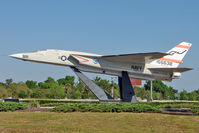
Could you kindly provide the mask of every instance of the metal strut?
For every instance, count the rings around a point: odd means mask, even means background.
[[[81,72],[75,67],[71,67],[71,68],[74,72],[85,84],[92,92],[100,101],[109,101],[111,100],[112,102],[113,98],[114,97],[112,97],[108,94],[101,88],[92,81]]]
[[[150,101],[153,101],[153,81],[151,79],[150,83],[151,81],[150,92]]]
[[[120,98],[121,98],[123,102],[135,102],[133,103],[137,102],[136,96],[134,90],[134,88],[133,88],[131,83],[130,80],[128,73],[129,72],[123,71],[122,73],[122,77],[118,77],[119,86],[120,90]]]

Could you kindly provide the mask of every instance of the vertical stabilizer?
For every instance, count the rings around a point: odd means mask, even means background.
[[[180,44],[176,46],[172,49],[167,52],[170,55],[164,56],[164,57],[154,61],[150,64],[154,65],[158,65],[162,67],[169,67],[176,68],[180,65],[179,64],[183,63],[183,59],[192,45],[192,44],[187,42],[184,42],[180,43]]]

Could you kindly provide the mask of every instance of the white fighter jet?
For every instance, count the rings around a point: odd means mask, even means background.
[[[181,73],[192,69],[190,68],[178,68],[179,64],[181,64],[184,57],[186,55],[192,44],[187,42],[183,42],[178,45],[169,51],[165,53],[160,52],[144,53],[129,54],[117,55],[110,55],[106,56],[95,54],[80,52],[60,50],[56,50],[52,49],[37,51],[38,52],[23,53],[10,55],[11,57],[25,61],[29,61],[34,62],[64,66],[72,68],[72,69],[79,77],[91,90],[95,94],[99,100],[106,101],[114,99],[95,84],[95,83],[90,80],[83,74],[80,72],[86,72],[104,74],[109,75],[118,76],[120,89],[121,100],[125,102],[136,102],[136,97],[133,89],[130,83],[130,77],[138,79],[147,80],[158,80],[171,81],[174,79],[181,77]]]

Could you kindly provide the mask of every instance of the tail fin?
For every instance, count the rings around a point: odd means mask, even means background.
[[[170,54],[166,56],[164,56],[164,57],[157,60],[153,62],[152,63],[152,64],[157,65],[159,65],[167,67],[177,68],[179,65],[180,64],[184,62],[182,61],[185,56],[190,48],[192,44],[187,42],[183,42],[181,43],[166,53]]]

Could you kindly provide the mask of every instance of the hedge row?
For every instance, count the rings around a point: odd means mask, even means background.
[[[58,104],[73,103],[100,103],[96,101],[70,101],[62,100],[56,99],[58,100],[54,99],[23,99],[19,101],[22,102],[27,102],[25,103],[35,102],[35,101],[39,103],[41,105],[45,105],[46,103],[46,105],[50,104],[54,105],[53,104],[57,105]]]
[[[138,104],[146,105],[150,105],[154,107],[163,108],[188,108],[199,107],[199,102],[193,102],[189,103],[183,102],[175,103],[177,102],[173,103],[175,102],[168,102],[164,103],[160,102],[149,102],[145,103],[140,103]],[[49,102],[51,101],[47,102],[48,101],[44,102],[40,102],[40,103],[44,103],[40,105],[44,107],[54,107],[68,103],[89,103],[91,104],[96,103],[100,103],[98,102],[79,102],[63,101],[57,101]],[[123,104],[122,102],[121,104]]]
[[[158,103],[153,102],[152,103],[148,103],[149,105],[154,106],[160,108],[189,108],[198,107],[199,106],[199,102],[172,102],[160,103],[156,102]]]
[[[14,102],[3,102],[5,103],[0,103],[0,111],[10,111],[23,110],[27,108],[27,104],[18,103]]]
[[[197,114],[199,114],[199,107],[193,107],[192,109],[191,107],[191,112]]]
[[[93,104],[87,103],[69,103],[61,105],[60,105],[52,109],[52,111],[59,112],[131,112],[140,113],[142,112],[157,113],[162,111],[160,109],[149,105],[143,104],[128,103],[110,104],[103,104],[91,103]]]

